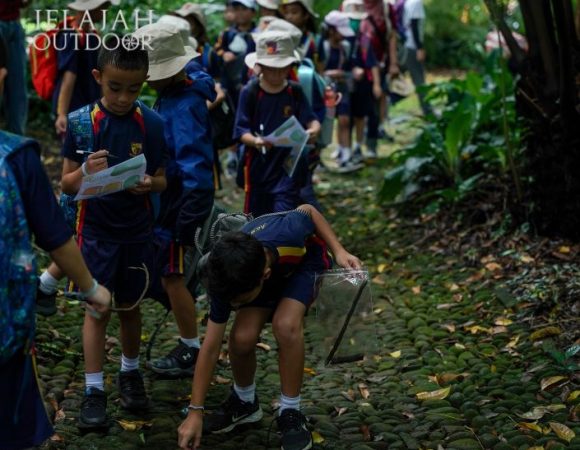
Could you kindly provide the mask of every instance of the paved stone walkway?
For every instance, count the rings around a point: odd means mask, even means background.
[[[520,449],[580,449],[579,381],[577,374],[567,372],[542,350],[541,340],[520,319],[517,306],[507,307],[495,294],[495,268],[488,263],[466,266],[461,254],[453,255],[444,248],[420,243],[425,227],[419,222],[404,222],[374,206],[380,170],[373,167],[351,177],[325,176],[320,191],[329,219],[340,233],[347,247],[367,262],[371,273],[377,335],[367,337],[378,349],[363,361],[325,368],[314,352],[308,350],[302,403],[315,433],[316,449]],[[144,370],[153,408],[138,417],[120,410],[114,379],[120,364],[120,347],[117,339],[118,323],[115,317],[110,323],[105,369],[111,426],[107,434],[79,434],[76,424],[83,385],[83,369],[81,339],[82,314],[78,307],[59,300],[60,313],[51,319],[38,319],[39,370],[50,414],[55,417],[57,433],[45,447],[73,450],[102,449],[175,449],[181,408],[188,402],[190,380],[159,380]],[[263,334],[264,347],[258,350],[258,393],[265,415],[261,423],[218,437],[204,437],[203,449],[261,449],[280,448],[275,426],[268,433],[279,392],[276,346],[269,329]],[[209,409],[227,396],[232,380],[225,353],[207,401]],[[143,306],[143,348],[164,312],[162,307],[148,300]],[[162,354],[174,345],[178,333],[171,319],[158,337],[153,355]],[[317,335],[306,329],[307,350],[317,345]],[[567,442],[573,431],[577,437]]]

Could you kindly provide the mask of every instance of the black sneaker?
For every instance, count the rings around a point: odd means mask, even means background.
[[[281,436],[281,450],[304,450],[311,449],[313,444],[312,436],[306,425],[306,418],[301,412],[295,409],[285,409],[276,420]]]
[[[57,311],[56,304],[56,292],[51,294],[46,294],[37,286],[36,303],[36,313],[46,317],[54,315]]]
[[[147,408],[149,401],[145,389],[142,377],[138,369],[137,369],[125,372],[119,372],[117,383],[120,394],[120,402],[122,407],[128,410],[137,411]]]
[[[79,419],[78,424],[78,428],[83,429],[87,429],[104,428],[108,426],[106,410],[107,398],[105,392],[96,388],[89,388],[82,401],[81,404]]]
[[[232,430],[238,425],[258,422],[262,419],[263,413],[259,404],[257,395],[253,403],[241,401],[233,389],[226,401],[221,404],[219,409],[206,416],[204,422],[205,424],[204,431],[214,434],[226,433]]]
[[[189,377],[193,376],[195,366],[199,352],[199,349],[186,345],[179,339],[177,346],[172,349],[167,356],[158,359],[154,361],[148,361],[146,365],[151,370],[157,374],[172,378]]]

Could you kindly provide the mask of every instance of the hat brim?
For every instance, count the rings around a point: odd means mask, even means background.
[[[283,57],[276,56],[270,57],[258,57],[257,52],[249,53],[245,58],[245,63],[250,69],[254,69],[255,65],[259,64],[266,67],[279,68],[283,68],[299,62],[295,56]]]
[[[368,14],[365,12],[361,12],[347,12],[345,13],[349,19],[358,20],[363,20],[367,18]]]
[[[106,3],[110,3],[116,6],[120,4],[120,0],[91,0],[93,1],[85,2],[75,1],[68,4],[67,7],[74,10],[79,11],[88,11],[96,9]]]
[[[355,35],[354,31],[349,27],[339,27],[341,28],[337,28],[338,33],[343,37],[345,38],[354,37]]]
[[[187,8],[181,8],[173,12],[175,14],[183,18],[186,18],[190,16],[193,16],[205,30],[207,27],[207,25],[205,21],[205,17],[200,12],[196,11],[193,12],[188,10]]]
[[[279,6],[274,2],[270,0],[256,0],[257,5],[264,8],[272,10],[278,10]]]
[[[198,57],[200,54],[191,47],[187,46],[185,48],[185,55],[174,58],[149,65],[148,76],[148,81],[156,81],[172,77],[181,71],[191,59]]]

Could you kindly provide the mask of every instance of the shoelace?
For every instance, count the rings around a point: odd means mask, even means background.
[[[85,408],[89,408],[100,407],[104,405],[105,403],[105,399],[106,397],[98,395],[87,395],[84,400],[82,407]]]
[[[284,414],[284,421],[280,420],[278,423],[279,430],[282,434],[287,431],[293,429],[300,429],[304,420],[303,416],[300,412],[292,410],[286,410],[289,411]],[[266,442],[267,447],[270,447],[270,437],[273,424],[279,420],[283,416],[279,416],[273,418],[270,423],[268,430]],[[283,425],[283,427],[280,426]]]
[[[136,376],[126,376],[122,380],[123,389],[127,391],[132,394],[141,394],[145,393],[144,385],[140,377]]]

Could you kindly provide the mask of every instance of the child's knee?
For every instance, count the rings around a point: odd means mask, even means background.
[[[303,337],[303,329],[302,322],[285,317],[279,318],[275,317],[272,323],[272,327],[274,335],[277,341],[281,345],[285,343],[290,344],[294,342],[302,341]]]
[[[242,354],[247,354],[253,352],[258,339],[258,337],[252,333],[250,333],[245,330],[237,330],[237,331],[230,333],[229,344],[229,348],[231,353]]]

